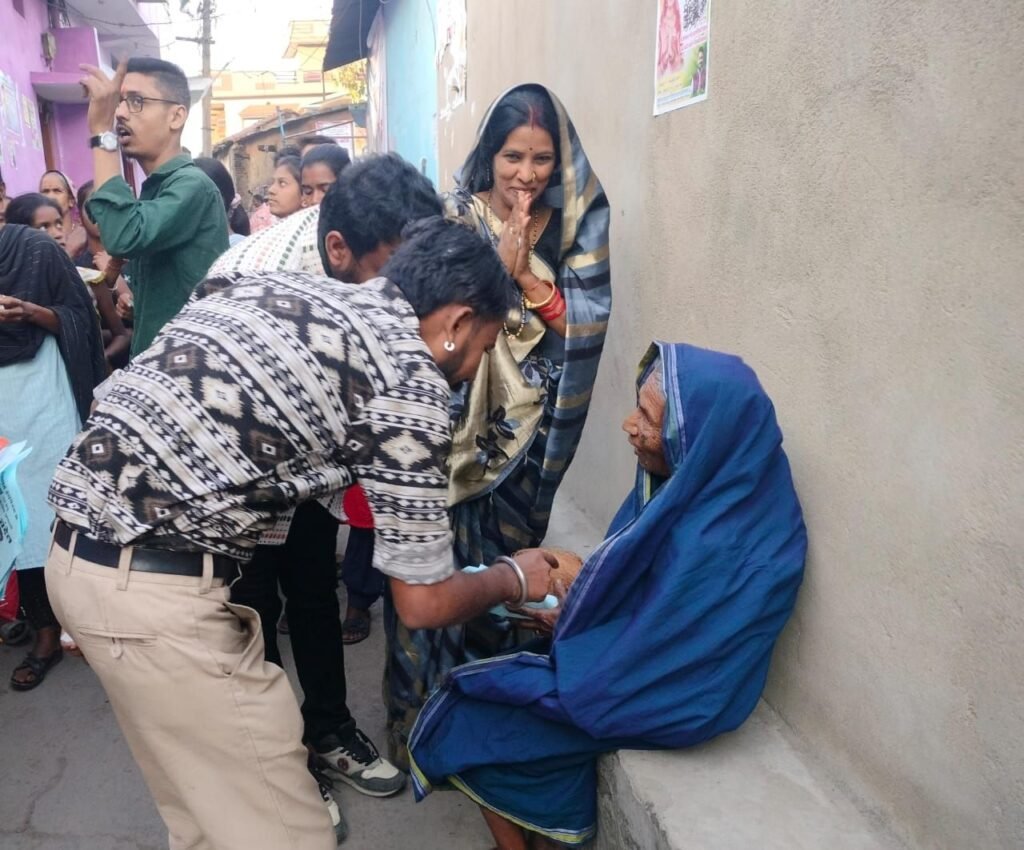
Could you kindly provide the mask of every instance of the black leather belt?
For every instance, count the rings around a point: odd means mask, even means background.
[[[129,567],[131,571],[194,577],[203,577],[203,554],[199,553],[132,547],[132,555]],[[122,547],[92,539],[79,532],[73,551],[69,547],[74,528],[57,519],[54,536],[55,543],[73,555],[94,564],[118,569]],[[213,576],[228,582],[238,574],[238,561],[221,555],[213,555]]]

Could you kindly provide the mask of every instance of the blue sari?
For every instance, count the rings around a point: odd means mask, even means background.
[[[613,520],[606,539],[590,557],[567,596],[548,655],[525,652],[458,666],[424,707],[409,741],[417,800],[441,783],[450,783],[481,804],[528,829],[569,845],[586,842],[596,830],[596,756],[613,749],[685,748],[736,728],[751,714],[764,687],[774,643],[793,609],[806,555],[806,533],[772,404],[752,371],[737,357],[688,346],[656,343],[641,363],[641,382],[658,367],[667,399],[663,436],[671,477],[657,480],[638,467],[636,485]]]

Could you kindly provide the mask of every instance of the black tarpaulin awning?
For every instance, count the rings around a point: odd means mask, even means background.
[[[379,0],[334,0],[328,41],[322,70],[327,71],[366,57],[366,41],[371,26],[381,4]]]

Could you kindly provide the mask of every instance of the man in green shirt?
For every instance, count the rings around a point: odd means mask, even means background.
[[[178,313],[215,259],[228,248],[228,230],[223,201],[214,183],[195,164],[181,145],[181,134],[188,116],[190,100],[187,78],[178,66],[157,58],[135,58],[121,63],[112,79],[95,66],[82,65],[88,75],[81,81],[90,96],[88,119],[97,188],[86,205],[90,216],[98,225],[104,246],[111,255],[130,259],[129,273],[134,305],[134,332],[130,353],[133,357],[149,346],[160,329]],[[121,152],[138,162],[146,177],[137,200],[121,174]]]

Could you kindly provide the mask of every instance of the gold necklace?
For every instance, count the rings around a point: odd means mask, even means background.
[[[525,294],[520,290],[519,319],[518,327],[514,332],[510,330],[507,323],[507,317],[503,321],[503,330],[506,336],[512,338],[518,338],[522,333],[527,323],[527,312]]]

